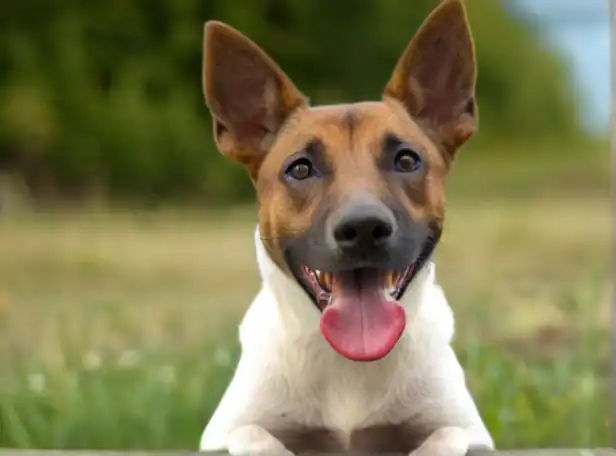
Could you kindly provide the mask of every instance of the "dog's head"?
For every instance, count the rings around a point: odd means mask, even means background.
[[[444,221],[444,179],[457,150],[472,136],[478,124],[475,97],[476,68],[473,43],[462,0],[445,0],[431,13],[404,51],[383,91],[382,101],[313,107],[279,67],[259,47],[237,31],[217,21],[205,25],[203,83],[206,102],[213,116],[215,142],[222,153],[245,167],[256,188],[259,202],[259,225],[263,243],[274,262],[302,287],[321,313],[321,331],[332,347],[344,356],[356,360],[373,360],[385,356],[397,342],[405,326],[405,313],[398,301],[437,245]]]

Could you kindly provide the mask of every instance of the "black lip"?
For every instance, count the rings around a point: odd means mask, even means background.
[[[292,266],[291,269],[293,275],[296,281],[309,297],[318,310],[321,311],[323,310],[322,306],[319,304],[319,300],[311,287],[307,284],[303,274],[301,272],[301,266]]]
[[[400,299],[403,295],[413,280],[423,267],[432,255],[438,242],[439,236],[433,234],[428,237],[424,243],[424,245],[418,257],[415,261],[413,270],[409,277],[400,289],[396,298],[396,299]]]
[[[437,233],[431,233],[424,242],[423,247],[415,261],[409,263],[408,267],[412,264],[414,265],[413,269],[400,287],[394,299],[400,299],[404,294],[414,279],[422,269],[431,257],[441,236]],[[324,311],[325,305],[320,301],[320,297],[316,295],[313,288],[308,284],[302,271],[303,267],[296,263],[289,263],[292,274],[299,285],[303,289],[320,312]],[[287,254],[287,261],[289,259]]]

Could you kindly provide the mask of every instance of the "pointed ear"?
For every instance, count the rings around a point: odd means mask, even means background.
[[[202,79],[205,101],[212,114],[214,125],[214,137],[218,148],[223,154],[245,166],[248,170],[251,177],[255,179],[262,161],[285,120],[297,109],[308,104],[306,99],[271,58],[249,39],[236,30],[220,22],[210,20],[204,26],[203,69]]]
[[[409,44],[397,64],[390,80],[384,90],[384,97],[391,97],[401,102],[412,117],[434,135],[452,159],[455,153],[476,131],[478,124],[478,116],[475,99],[476,65],[474,45],[465,8],[461,0],[444,0],[427,18]]]

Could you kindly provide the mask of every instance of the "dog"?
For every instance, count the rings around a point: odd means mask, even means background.
[[[435,456],[464,456],[470,449],[494,450],[494,443],[466,386],[464,373],[451,347],[455,321],[442,289],[436,284],[433,254],[443,231],[445,178],[459,149],[477,131],[478,115],[475,98],[476,70],[474,43],[462,0],[444,0],[431,12],[405,49],[384,89],[381,100],[313,107],[277,64],[252,41],[228,25],[210,20],[204,27],[203,87],[205,102],[212,115],[214,140],[221,153],[244,167],[255,187],[259,205],[255,244],[262,285],[239,326],[241,356],[232,379],[201,437],[200,451],[228,451],[232,456],[345,452],[398,453]]]

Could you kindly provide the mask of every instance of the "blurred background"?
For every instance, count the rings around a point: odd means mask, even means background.
[[[252,237],[256,216],[252,187],[242,170],[225,160],[213,146],[210,119],[201,94],[201,53],[203,21],[216,18],[237,27],[267,50],[315,104],[378,98],[398,56],[436,0],[206,0],[139,0],[72,2],[25,1],[0,3],[0,446],[25,448],[196,449],[202,429],[231,376],[238,356],[237,323],[259,286]],[[459,155],[448,183],[448,220],[437,256],[438,274],[457,316],[456,349],[484,418],[499,447],[608,446],[608,332],[610,291],[609,244],[609,0],[474,0],[466,2],[477,46],[480,131]]]

